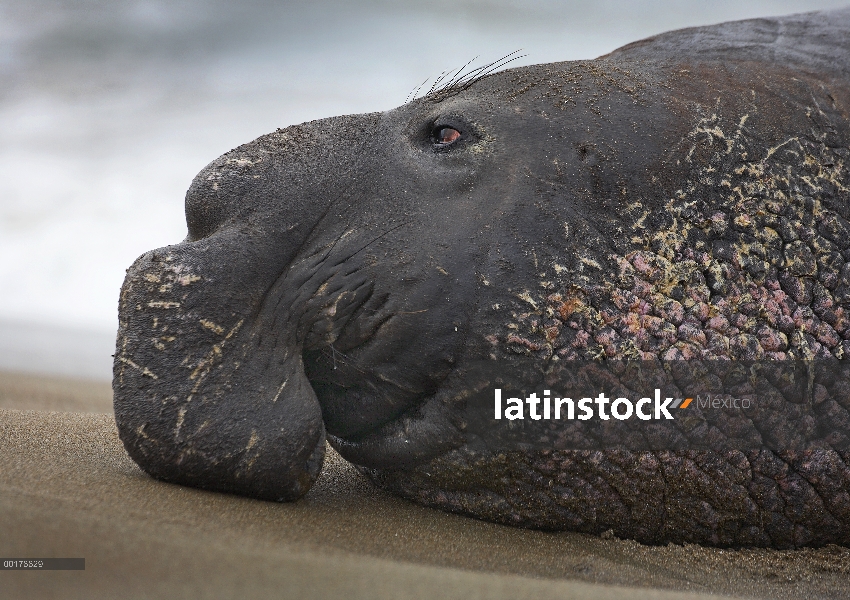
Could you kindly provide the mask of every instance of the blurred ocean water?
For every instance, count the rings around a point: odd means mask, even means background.
[[[849,0],[697,1],[452,0],[270,1],[176,0],[1,0],[0,5],[0,367],[109,378],[119,290],[125,269],[143,252],[184,238],[183,197],[195,173],[220,154],[275,128],[332,115],[383,110],[402,104],[410,91],[424,80],[480,56],[479,65],[521,48],[527,56],[511,66],[594,57],[639,38],[674,28],[843,6]]]

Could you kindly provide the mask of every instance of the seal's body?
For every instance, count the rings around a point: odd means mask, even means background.
[[[850,16],[850,9],[681,30],[632,44],[597,60],[513,68],[465,85],[451,85],[389,112],[325,119],[277,131],[225,154],[198,174],[185,198],[189,237],[180,244],[148,252],[130,268],[122,290],[114,382],[116,418],[125,448],[149,474],[169,481],[274,500],[292,500],[306,493],[320,471],[326,440],[385,487],[427,504],[511,524],[618,534],[649,542],[683,541],[778,546],[850,542],[850,454],[843,443],[850,428],[850,394],[841,377],[808,373],[804,400],[785,395],[770,410],[739,416],[763,437],[756,447],[717,446],[740,422],[698,447],[637,442],[572,444],[561,436],[549,448],[514,432],[494,434],[469,411],[476,394],[491,397],[501,377],[549,385],[580,360],[610,366],[638,361],[691,367],[701,361],[844,364],[850,354]],[[803,442],[783,443],[800,427],[806,430]]]

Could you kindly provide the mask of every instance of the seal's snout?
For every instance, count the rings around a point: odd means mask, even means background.
[[[323,149],[356,147],[361,137],[360,123],[366,128],[378,117],[371,116],[315,122],[280,130],[237,148],[213,161],[195,177],[185,198],[188,238],[182,243],[148,252],[129,268],[121,293],[113,385],[116,421],[122,441],[131,457],[149,474],[171,482],[271,500],[293,500],[305,494],[320,472],[325,449],[325,429],[321,408],[303,367],[302,349],[313,319],[339,320],[356,309],[369,295],[369,287],[345,270],[330,282],[315,276],[324,251],[313,262],[298,257],[331,202],[349,188],[348,180],[335,181],[333,172],[315,165]]]
[[[130,456],[149,474],[165,481],[275,501],[294,500],[306,493],[320,473],[325,449],[325,433],[320,406],[304,372],[300,354],[289,342],[287,329],[268,331],[269,310],[255,310],[263,298],[256,285],[275,277],[276,265],[256,266],[256,257],[238,251],[242,239],[225,234],[215,236],[215,244],[225,246],[230,261],[199,260],[211,251],[211,241],[206,239],[160,249],[144,255],[129,269],[122,289],[113,381],[115,416],[121,438]],[[239,281],[232,297],[234,310],[216,302],[222,280]]]

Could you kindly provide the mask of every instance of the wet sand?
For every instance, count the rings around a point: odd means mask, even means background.
[[[91,383],[0,373],[0,557],[85,557],[86,571],[0,572],[0,596],[12,598],[152,598],[175,597],[388,598],[694,598],[712,595],[767,598],[850,598],[850,549],[835,547],[784,552],[759,549],[723,550],[689,546],[652,547],[614,538],[514,529],[422,507],[378,490],[331,450],[321,478],[304,500],[289,504],[268,503],[165,484],[145,476],[125,454],[111,418],[108,383]]]

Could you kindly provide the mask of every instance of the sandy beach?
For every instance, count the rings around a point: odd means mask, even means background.
[[[759,549],[723,550],[690,546],[649,547],[621,539],[515,529],[424,508],[378,490],[331,450],[321,477],[307,497],[293,504],[278,504],[201,491],[155,481],[140,471],[124,452],[112,418],[110,384],[0,372],[0,557],[84,557],[86,571],[1,572],[0,589],[4,598],[150,598],[179,597],[220,598],[264,596],[286,598],[621,598],[699,598],[714,595],[762,598],[850,598],[850,549],[834,547],[783,552]]]

